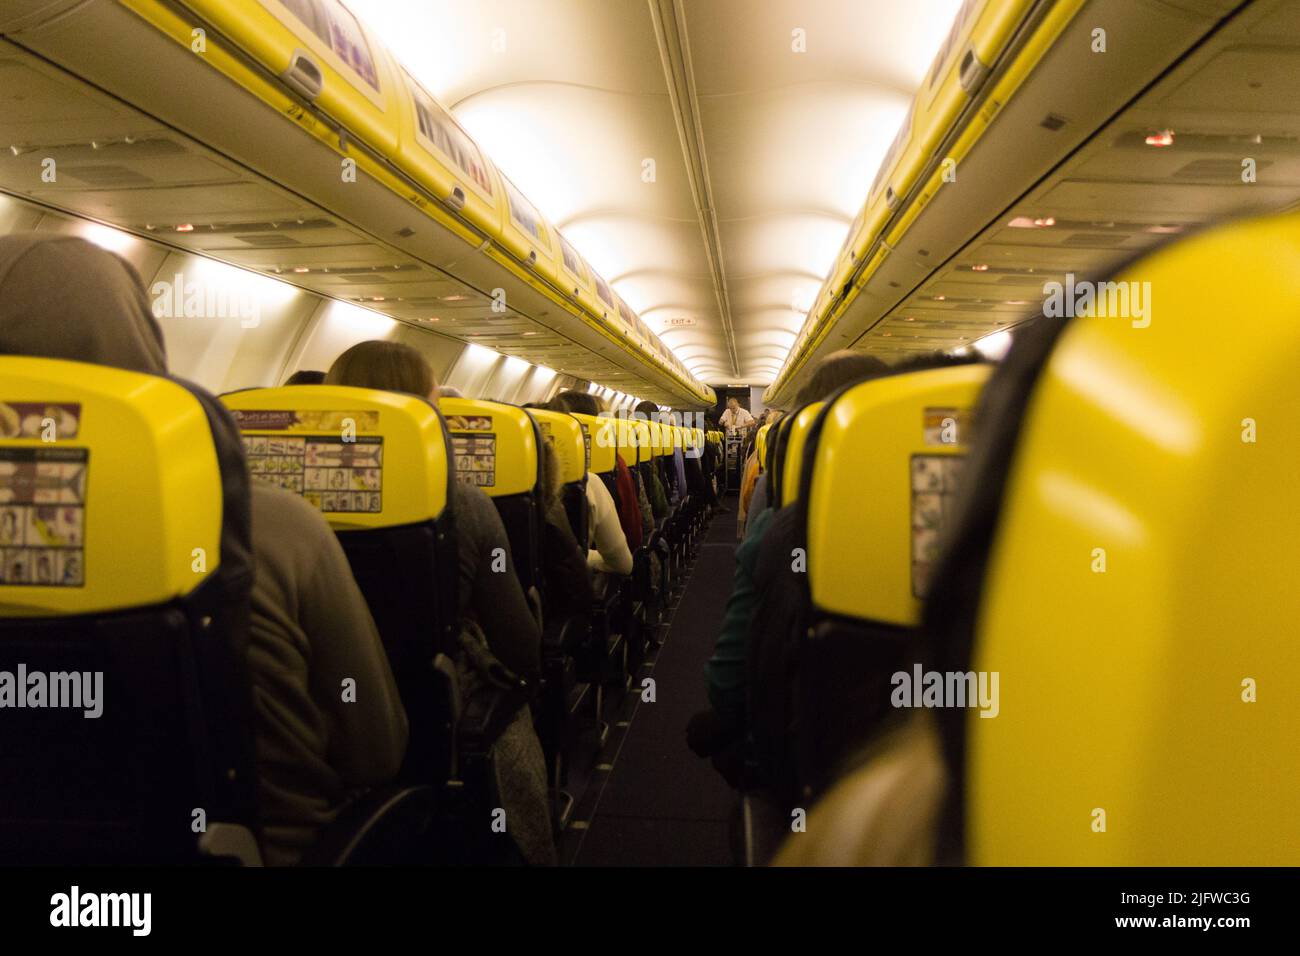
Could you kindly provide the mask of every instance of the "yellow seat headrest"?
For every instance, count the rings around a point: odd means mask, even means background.
[[[565,484],[582,481],[586,474],[586,445],[582,427],[578,420],[568,413],[539,409],[528,409],[537,423],[544,441],[548,441],[557,456],[560,468],[560,481]]]
[[[638,462],[649,462],[652,453],[650,428],[647,421],[639,419],[634,422],[638,455]]]
[[[332,527],[342,530],[388,527],[437,519],[446,507],[449,462],[442,424],[430,403],[414,396],[378,390],[339,386],[312,385],[242,390],[221,397],[240,427],[252,476],[299,494],[323,512]]]
[[[920,601],[937,548],[942,521],[954,498],[966,448],[969,414],[990,371],[987,365],[961,365],[899,374],[867,381],[843,391],[825,411],[816,441],[808,499],[808,573],[813,605],[822,612],[900,626],[915,626],[920,620]]]
[[[538,429],[527,410],[503,403],[459,398],[444,398],[438,402],[453,441],[457,481],[482,488],[490,497],[501,497],[532,492],[537,488],[539,473]]]
[[[1300,665],[1295,638],[1300,547],[1300,418],[1295,411],[1295,372],[1300,360],[1300,217],[1293,213],[1221,227],[1167,246],[1112,277],[1130,307],[1097,309],[1070,321],[1054,344],[1025,405],[1008,474],[973,477],[1001,484],[1001,504],[978,612],[973,667],[1001,673],[1005,694],[998,719],[968,719],[967,848],[979,864],[1171,866],[1297,865],[1300,861],[1300,818],[1296,814]]]
[[[616,470],[616,458],[618,445],[617,420],[603,416],[595,416],[579,413],[572,413],[584,428],[584,437],[588,453],[588,471],[600,474],[605,474]]]
[[[803,456],[809,431],[817,415],[824,406],[824,402],[814,402],[802,407],[795,415],[786,417],[788,434],[786,438],[782,462],[780,502],[782,506],[789,505],[798,500],[800,476],[802,472]]]
[[[1,356],[0,361],[0,613],[9,616],[65,616],[157,605],[192,592],[220,563],[223,487],[214,439],[203,405],[185,387],[164,378],[95,365],[53,359]]]

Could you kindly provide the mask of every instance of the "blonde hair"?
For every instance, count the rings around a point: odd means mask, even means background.
[[[412,347],[396,342],[370,340],[353,345],[336,359],[326,374],[325,384],[360,387],[412,394],[427,399],[433,394],[437,384],[433,371],[426,359]]]

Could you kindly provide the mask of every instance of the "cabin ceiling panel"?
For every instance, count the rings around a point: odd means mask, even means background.
[[[773,302],[811,304],[960,0],[910,0],[905,17],[894,0],[849,0],[808,4],[794,0],[479,0],[435,0],[412,5],[391,0],[350,0],[350,6],[378,31],[399,59],[454,113],[500,167],[694,373],[712,381],[769,381],[773,331],[797,331],[803,312],[773,310]],[[687,89],[669,85],[674,70],[661,54],[661,42],[681,50]],[[708,252],[714,234],[721,251],[721,281],[715,282]],[[699,164],[682,142],[681,127],[698,132]],[[670,319],[694,320],[688,331],[664,325]],[[654,160],[654,181],[644,180],[645,160]],[[796,31],[801,31],[806,52],[795,52]],[[701,213],[699,197],[712,197],[712,208]]]

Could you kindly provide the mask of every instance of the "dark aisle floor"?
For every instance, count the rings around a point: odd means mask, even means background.
[[[686,745],[685,728],[691,716],[707,705],[702,668],[711,653],[731,588],[736,542],[735,497],[726,499],[730,510],[713,518],[671,621],[665,643],[644,674],[655,678],[656,702],[638,702],[576,853],[576,865],[730,865],[733,861],[728,842],[728,821],[737,797],[707,761],[699,760]]]

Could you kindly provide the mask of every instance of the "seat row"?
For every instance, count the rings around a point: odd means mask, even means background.
[[[1120,284],[1147,282],[1162,305],[1149,326],[1105,314],[1040,320],[1023,331],[995,373],[983,364],[941,364],[862,381],[788,414],[765,437],[772,520],[758,562],[785,562],[770,603],[759,606],[752,635],[745,796],[749,862],[858,864],[937,861],[1003,865],[1169,865],[1296,864],[1294,735],[1300,710],[1288,690],[1300,676],[1293,640],[1300,533],[1300,427],[1289,409],[1293,365],[1300,359],[1300,279],[1268,264],[1300,248],[1300,229],[1295,214],[1231,225],[1160,251],[1116,277]],[[1224,315],[1250,319],[1250,334],[1221,335]]]
[[[329,828],[304,863],[480,862],[492,859],[491,830],[480,824],[498,804],[493,742],[521,701],[530,701],[550,770],[558,824],[564,819],[564,779],[583,721],[602,721],[606,688],[625,688],[643,659],[674,589],[679,588],[709,514],[702,496],[675,486],[674,449],[693,459],[704,432],[665,422],[586,416],[465,399],[443,399],[439,408],[411,395],[349,387],[305,386],[245,390],[222,396],[238,434],[210,396],[177,381],[98,365],[39,358],[0,357],[0,379],[6,383],[0,428],[0,697],[9,692],[3,737],[14,783],[0,798],[0,840],[7,862],[258,861],[256,777],[246,653],[250,555],[248,480],[272,482],[319,508],[337,536],[383,641],[411,729],[400,779],[367,795]],[[579,540],[586,541],[586,481],[602,481],[618,501],[617,459],[646,478],[651,468],[674,492],[675,505],[634,556],[634,573],[606,590],[586,619],[553,619],[542,566],[543,455],[547,446],[557,459],[566,514]],[[478,485],[493,499],[509,538],[513,566],[544,634],[542,687],[530,688],[508,671],[469,687],[463,669],[465,624],[457,612],[455,481]],[[28,674],[50,678],[40,694],[29,690]],[[114,703],[95,719],[83,716],[106,698]]]

